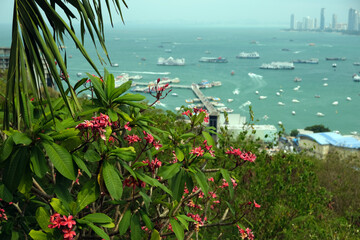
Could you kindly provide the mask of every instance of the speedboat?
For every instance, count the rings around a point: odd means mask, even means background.
[[[329,85],[326,83],[323,84],[324,88],[325,87]]]
[[[174,96],[178,96],[178,94],[177,93],[173,93],[170,95]]]
[[[277,94],[275,95],[280,96],[280,93],[278,92],[275,93]]]
[[[298,86],[293,89],[294,91],[298,91],[300,88],[300,86]]]
[[[114,63],[110,65],[113,67],[119,67],[119,64],[118,63]]]
[[[328,80],[328,78],[324,78],[321,80],[326,81]]]
[[[334,101],[332,104],[332,105],[336,105],[334,106],[338,105],[339,102],[338,101]]]
[[[353,81],[358,82],[360,82],[360,76],[357,74],[355,74],[352,76],[353,80]]]
[[[286,104],[282,102],[278,102],[278,105],[283,106]]]
[[[296,115],[296,112],[294,111],[292,111],[292,115]]]
[[[296,99],[293,99],[292,102],[295,103],[299,103],[300,101]]]
[[[301,78],[297,77],[295,77],[294,80],[294,82],[301,82],[303,80]]]
[[[228,101],[229,103],[234,101],[234,99],[227,99],[227,103]]]
[[[255,91],[256,94],[259,94],[259,91]]]
[[[351,97],[347,97],[346,99],[347,101],[351,101],[352,100]]]
[[[235,89],[233,92],[234,95],[238,95],[239,93],[239,89]]]
[[[320,95],[316,95],[313,97],[317,98],[320,98]]]
[[[266,96],[260,96],[259,99],[262,100],[266,99],[268,97]]]
[[[278,121],[278,125],[283,125],[282,121]]]
[[[320,117],[321,117],[325,116],[323,113],[319,112],[317,112],[316,115]]]

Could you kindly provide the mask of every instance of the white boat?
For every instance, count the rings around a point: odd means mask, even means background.
[[[276,92],[276,95],[279,96],[280,96],[280,92]]]
[[[171,53],[172,51],[172,49],[165,49],[164,51],[167,53]]]
[[[320,95],[316,95],[313,97],[317,98],[320,98]]]
[[[360,76],[357,74],[355,74],[352,76],[353,80],[353,81],[358,82],[360,82]]]
[[[262,100],[266,99],[268,97],[266,96],[260,96],[259,99]]]
[[[294,111],[292,111],[292,115],[296,115],[296,112]]]
[[[186,99],[185,102],[188,103],[192,103],[195,102],[191,99]]]
[[[328,80],[328,78],[324,78],[321,80],[326,81]]]
[[[175,107],[176,112],[177,111],[180,111],[181,109],[181,107]]]
[[[82,74],[83,73],[79,72],[77,74],[78,77],[82,76]]]
[[[239,93],[239,89],[235,89],[233,92],[234,95],[238,95]]]
[[[110,65],[113,67],[119,67],[119,64],[118,63],[114,63]]]
[[[332,65],[333,68],[336,68],[337,66],[336,62],[335,64],[334,62]]]
[[[278,105],[283,106],[286,104],[282,102],[278,102]]]
[[[292,102],[295,103],[299,103],[300,101],[296,99],[292,99]]]
[[[268,120],[269,117],[266,115],[264,115],[263,118],[264,120]]]
[[[280,89],[279,92],[283,92],[283,89]]]
[[[346,99],[347,101],[351,101],[353,99],[351,97],[347,97]]]
[[[260,56],[258,52],[241,52],[240,54],[236,56],[236,58],[243,59],[256,59],[260,58]]]
[[[324,88],[325,87],[329,85],[326,83],[323,84]]]
[[[173,57],[170,57],[166,59],[162,57],[158,58],[158,60],[157,65],[174,66],[181,66],[185,65],[185,59],[183,58],[174,59]]]
[[[278,121],[278,125],[283,125],[282,121]]]
[[[317,112],[316,115],[320,117],[321,117],[325,116],[323,113],[319,112]]]
[[[259,91],[255,91],[255,94],[259,94]]]
[[[177,93],[173,93],[170,95],[174,96],[178,96],[178,94]]]
[[[335,106],[339,104],[339,102],[338,101],[334,101],[332,104],[332,105],[336,105]]]
[[[303,80],[301,78],[297,77],[295,77],[294,80],[294,82],[301,82]]]
[[[234,101],[234,99],[227,99],[227,103],[228,101],[229,103]]]
[[[294,91],[298,91],[300,88],[300,86],[298,86],[293,89]]]
[[[357,135],[359,133],[357,131],[356,131],[349,132],[353,135]]]

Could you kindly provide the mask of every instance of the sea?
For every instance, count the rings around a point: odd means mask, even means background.
[[[96,49],[87,34],[84,47],[102,72],[104,68],[116,76],[125,73],[142,76],[141,82],[149,82],[161,78],[180,78],[180,85],[189,85],[207,80],[210,82],[221,81],[222,85],[217,87],[202,89],[204,95],[220,98],[222,103],[236,113],[246,117],[250,121],[249,106],[253,110],[255,124],[274,125],[280,130],[279,122],[284,126],[286,132],[319,124],[345,135],[360,131],[360,82],[353,82],[352,75],[360,72],[360,67],[352,64],[360,61],[360,36],[348,35],[331,32],[310,32],[286,31],[279,28],[229,28],[225,27],[161,28],[121,27],[107,28],[105,36],[107,49],[111,60],[118,67],[113,67],[108,63],[102,65],[98,59],[97,51],[102,58],[107,59],[97,41]],[[65,42],[68,69],[71,82],[75,84],[80,78],[76,73],[95,73],[68,37]],[[170,94],[156,106],[161,109],[175,111],[175,107],[187,106],[186,99],[196,98],[190,89],[173,88],[172,93],[177,93],[177,97]],[[319,58],[319,64],[295,64],[295,70],[271,70],[258,68],[264,63],[279,61],[306,60],[311,58]],[[186,64],[182,66],[160,66],[156,64],[159,57],[185,58]],[[199,63],[200,57],[220,57],[228,59],[228,63]],[[236,56],[241,52],[254,52],[260,53],[260,59],[237,59]],[[11,34],[0,34],[0,46],[9,46]],[[327,61],[326,57],[345,57],[346,61]],[[145,95],[150,103],[155,99],[149,93],[140,93]],[[294,82],[295,77],[302,78],[302,82]],[[259,97],[266,96],[265,100]]]

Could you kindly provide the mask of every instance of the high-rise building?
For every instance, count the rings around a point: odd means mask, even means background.
[[[295,18],[293,13],[292,15],[291,13],[290,22],[290,29],[293,30],[295,29],[295,19],[293,18]]]
[[[324,30],[325,28],[325,13],[324,15],[325,8],[323,8],[321,9],[320,22],[320,30]]]
[[[332,19],[332,27],[331,25],[332,29],[336,29],[337,23],[337,15],[335,14],[333,14]]]
[[[351,8],[349,9],[348,22],[348,31],[359,31],[359,12],[356,10]]]

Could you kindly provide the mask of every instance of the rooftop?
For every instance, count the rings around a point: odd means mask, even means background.
[[[332,132],[324,132],[322,133],[302,134],[297,135],[301,138],[302,137],[306,137],[311,139],[317,142],[318,144],[323,145],[331,145],[339,147],[351,148],[356,149],[360,149],[360,141],[353,137],[347,136],[343,136],[339,134]]]

